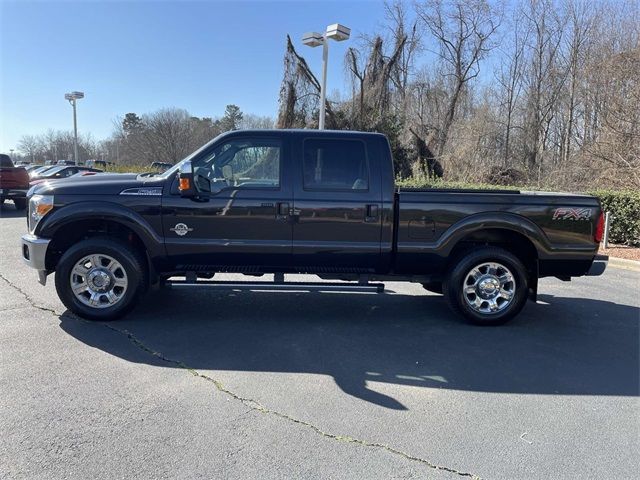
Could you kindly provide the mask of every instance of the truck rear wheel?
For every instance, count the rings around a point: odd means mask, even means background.
[[[136,251],[129,245],[121,241],[97,237],[79,242],[64,253],[56,268],[55,283],[58,295],[65,306],[70,310],[81,317],[91,320],[107,321],[116,319],[128,313],[135,305],[144,292],[146,279],[144,263]]]
[[[505,250],[493,247],[485,247],[467,254],[452,268],[447,277],[443,286],[443,292],[447,301],[454,311],[462,315],[470,322],[477,325],[501,325],[513,318],[521,311],[527,301],[527,278],[526,271],[522,263],[516,256]]]

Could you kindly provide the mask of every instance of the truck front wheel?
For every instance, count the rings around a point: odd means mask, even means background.
[[[116,319],[124,315],[132,309],[144,292],[146,279],[144,263],[138,254],[125,242],[104,238],[96,237],[79,242],[64,253],[56,268],[55,283],[58,296],[67,308],[81,317],[91,320],[107,321]]]
[[[477,325],[498,325],[503,324],[518,314],[522,310],[527,299],[527,278],[526,271],[521,261],[515,256],[509,252],[500,248],[490,247],[485,247],[467,254],[451,269],[443,285],[443,292],[447,301],[454,311],[461,314],[470,322]]]

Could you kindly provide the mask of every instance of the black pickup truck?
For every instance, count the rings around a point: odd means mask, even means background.
[[[161,175],[109,174],[63,180],[35,187],[29,194],[28,233],[22,237],[22,254],[27,264],[38,270],[41,284],[53,270],[58,296],[70,310],[87,319],[112,320],[130,311],[150,285],[164,285],[243,289],[384,291],[383,281],[420,282],[427,290],[443,294],[452,308],[475,324],[501,324],[518,314],[528,298],[535,299],[539,277],[553,276],[566,280],[576,276],[601,274],[606,266],[606,257],[596,257],[603,226],[601,206],[596,198],[584,195],[523,192],[511,190],[439,190],[395,188],[390,144],[382,134],[355,132],[296,130],[233,131],[216,138]],[[235,272],[254,277],[272,273],[274,281],[223,282],[212,279],[218,272]],[[285,283],[285,273],[317,274],[323,281],[307,283]]]

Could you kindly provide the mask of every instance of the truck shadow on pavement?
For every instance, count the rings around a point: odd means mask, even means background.
[[[396,399],[367,388],[367,381],[471,391],[525,394],[639,396],[639,308],[598,300],[540,295],[538,304],[529,303],[517,320],[500,328],[471,327],[450,313],[441,297],[433,296],[302,293],[219,292],[199,289],[187,292],[178,290],[151,294],[142,305],[125,319],[106,325],[132,334],[145,348],[197,370],[309,373],[332,376],[341,390],[362,400],[387,408],[400,410],[407,409]],[[61,318],[61,328],[84,343],[129,361],[169,367],[174,366],[131,342],[123,342],[123,335],[99,323],[81,322],[65,313]]]

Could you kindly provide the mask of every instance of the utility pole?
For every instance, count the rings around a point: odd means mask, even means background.
[[[303,35],[303,44],[312,47],[323,46],[323,60],[321,84],[320,97],[319,128],[321,130],[325,129],[326,100],[326,87],[327,77],[328,55],[328,40],[332,39],[336,41],[342,41],[347,40],[350,36],[350,29],[340,24],[333,24],[328,26],[324,34],[316,32],[308,32]]]
[[[74,136],[74,161],[75,165],[78,165],[78,144],[77,127],[76,104],[77,100],[84,98],[84,92],[75,91],[65,94],[65,99],[69,101],[73,108],[73,114]]]

